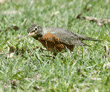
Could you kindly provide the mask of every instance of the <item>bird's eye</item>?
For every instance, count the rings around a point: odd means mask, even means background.
[[[35,29],[36,30],[38,30],[37,26]]]

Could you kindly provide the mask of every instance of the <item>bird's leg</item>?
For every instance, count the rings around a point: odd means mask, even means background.
[[[75,46],[74,45],[72,49],[70,49],[70,55],[72,56],[74,54],[74,50]]]
[[[65,49],[68,53],[69,51],[70,56],[71,54],[70,55],[71,52],[69,48],[68,49],[66,45],[65,47]],[[63,56],[67,56],[67,53],[63,53]]]
[[[48,54],[48,57],[49,55],[48,44],[46,40],[46,46]],[[49,57],[49,58],[50,58],[51,57]]]

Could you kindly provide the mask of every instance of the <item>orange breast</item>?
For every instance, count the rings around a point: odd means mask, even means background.
[[[47,47],[47,50],[51,51],[56,53],[62,51],[62,50],[66,50],[65,46],[63,44],[59,43],[59,41],[58,36],[52,35],[49,33],[48,33],[44,35],[42,39],[41,37],[41,40],[39,40],[46,49]]]
[[[47,41],[52,41],[52,42],[60,40],[58,38],[58,36],[50,34],[51,33],[48,33],[44,35],[42,39],[45,39]]]

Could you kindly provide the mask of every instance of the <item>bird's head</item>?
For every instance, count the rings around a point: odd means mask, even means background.
[[[29,29],[28,27],[27,33],[28,31],[28,36],[31,36],[37,40],[39,40],[42,36],[42,32],[43,30],[41,26],[37,25],[32,25]]]

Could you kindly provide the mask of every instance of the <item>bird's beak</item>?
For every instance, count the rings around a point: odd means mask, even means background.
[[[35,32],[31,32],[33,33],[28,33],[28,36],[32,36],[35,35]]]

